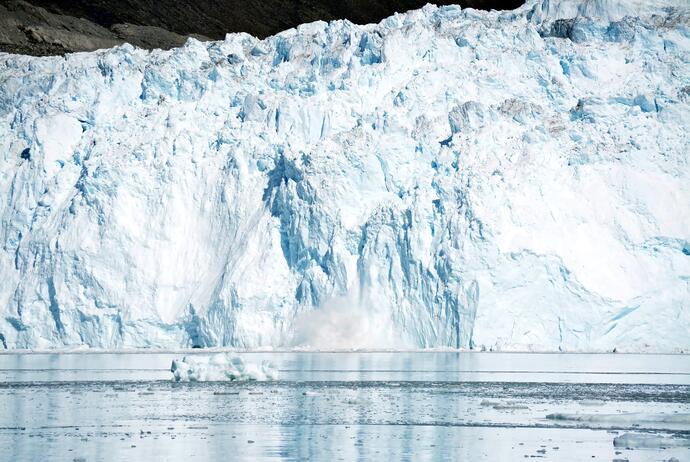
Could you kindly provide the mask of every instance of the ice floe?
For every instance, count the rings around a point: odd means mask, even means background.
[[[621,447],[635,449],[652,449],[676,447],[690,447],[690,439],[681,437],[672,437],[655,434],[626,433],[619,436],[615,437],[613,443],[615,447]]]
[[[264,381],[277,379],[278,373],[274,366],[268,361],[263,361],[259,363],[245,362],[242,357],[229,353],[220,353],[211,356],[201,355],[190,355],[173,361],[170,369],[176,382],[233,381]]]

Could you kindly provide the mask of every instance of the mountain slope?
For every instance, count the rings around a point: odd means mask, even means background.
[[[377,22],[394,13],[421,7],[426,3],[422,0],[265,0],[259,2],[250,0],[119,0],[0,0],[0,51],[36,55],[54,55],[68,52],[89,51],[129,43],[135,46],[149,49],[158,48],[167,49],[183,45],[188,36],[203,40],[223,40],[226,33],[243,32],[263,38],[306,22],[321,20],[347,19],[358,24]],[[459,0],[460,6],[484,9],[513,9],[523,4],[522,0]],[[438,4],[452,3],[447,0],[441,0]]]

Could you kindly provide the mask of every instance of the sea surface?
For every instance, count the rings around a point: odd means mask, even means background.
[[[0,461],[49,461],[328,460],[513,461],[531,459],[558,461],[604,460],[609,461],[690,461],[690,357],[682,355],[488,353],[443,352],[265,352],[237,353],[248,363],[270,360],[280,373],[277,381],[174,383],[170,369],[172,359],[209,352],[197,351],[190,353],[151,352],[111,353],[0,354]]]

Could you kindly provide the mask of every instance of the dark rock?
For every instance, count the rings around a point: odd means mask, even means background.
[[[162,0],[153,2],[145,0],[131,0],[126,2],[99,0],[0,0],[0,51],[36,55],[52,55],[106,48],[127,42],[142,48],[170,48],[180,46],[189,36],[204,40],[222,40],[228,32],[244,32],[263,38],[304,23],[322,20],[348,19],[357,24],[377,22],[394,13],[422,7],[428,0],[266,0],[259,2],[251,0]],[[453,4],[482,9],[513,9],[523,4],[523,0],[439,0],[437,4]]]

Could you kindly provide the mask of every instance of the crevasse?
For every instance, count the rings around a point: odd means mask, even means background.
[[[690,9],[683,1],[532,1],[517,11],[501,12],[429,6],[362,27],[343,21],[310,23],[261,41],[245,34],[229,34],[225,41],[203,43],[193,40],[177,50],[149,52],[129,46],[51,58],[0,55],[0,343],[4,348],[45,348],[81,345],[104,348],[139,347],[467,348],[586,351],[688,351],[690,327]]]

